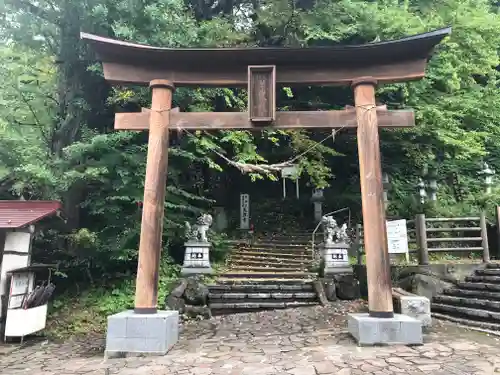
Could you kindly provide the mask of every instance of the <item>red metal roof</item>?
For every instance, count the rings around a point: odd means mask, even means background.
[[[0,229],[10,229],[21,228],[34,223],[46,217],[54,214],[63,207],[59,201],[19,201],[9,200],[7,201],[0,201]]]

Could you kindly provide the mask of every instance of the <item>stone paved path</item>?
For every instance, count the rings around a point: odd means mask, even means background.
[[[112,375],[265,375],[277,374],[302,375],[333,374],[340,375],[418,375],[486,375],[500,373],[500,343],[497,338],[459,328],[451,324],[438,322],[432,332],[426,335],[426,344],[419,347],[398,346],[358,348],[345,331],[344,311],[353,305],[339,304],[331,307],[311,307],[284,311],[242,314],[215,318],[210,321],[196,322],[185,325],[179,342],[169,354],[163,357],[133,357],[104,361],[102,352],[103,338],[57,343],[37,342],[6,355],[0,356],[0,374],[11,375],[27,374],[32,375]]]

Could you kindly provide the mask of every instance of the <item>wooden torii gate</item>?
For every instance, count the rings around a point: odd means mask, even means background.
[[[413,111],[391,111],[375,105],[375,89],[377,84],[391,83],[419,79],[424,76],[428,57],[434,48],[452,29],[446,28],[393,41],[351,46],[307,48],[230,48],[208,49],[168,49],[130,43],[83,33],[80,37],[89,42],[102,61],[105,79],[113,83],[149,85],[152,91],[152,109],[137,113],[116,113],[115,130],[149,130],[149,135],[135,302],[135,313],[156,313],[159,263],[160,257],[169,143],[169,130],[182,129],[202,129],[207,130],[238,129],[261,130],[265,128],[291,129],[357,127],[357,132],[368,287],[369,311],[371,316],[391,318],[393,314],[390,268],[387,245],[378,128],[408,127],[414,125]],[[337,111],[276,111],[276,85],[351,85],[354,91],[354,108]],[[239,113],[181,112],[171,108],[173,91],[179,86],[190,87],[248,87],[248,112]]]

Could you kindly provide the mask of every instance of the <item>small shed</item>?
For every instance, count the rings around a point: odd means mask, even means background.
[[[8,284],[9,272],[16,269],[27,267],[31,264],[31,249],[32,241],[35,231],[35,224],[43,219],[61,212],[62,206],[59,201],[37,201],[9,200],[7,201],[0,201],[0,327],[5,322],[6,314],[6,299],[8,296]]]

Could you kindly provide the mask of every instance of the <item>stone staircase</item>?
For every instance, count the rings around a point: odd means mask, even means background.
[[[311,233],[303,232],[285,236],[281,235],[269,235],[261,237],[251,242],[242,243],[233,250],[230,257],[228,270],[219,277],[216,285],[209,285],[209,306],[214,313],[249,311],[268,309],[277,309],[313,305],[318,304],[318,298],[313,286],[314,274],[310,273],[309,268],[312,264]]]
[[[432,305],[432,315],[439,318],[448,320],[465,325],[478,327],[491,330],[500,331],[500,263],[489,263],[484,269],[476,270],[473,276],[466,277],[464,282],[459,282],[455,287],[444,290],[443,294],[434,297]]]

